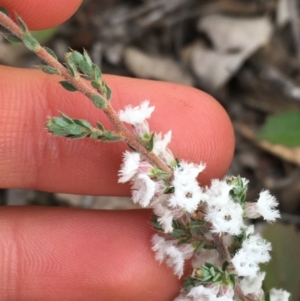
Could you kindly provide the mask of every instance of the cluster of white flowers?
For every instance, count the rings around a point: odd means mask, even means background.
[[[132,200],[142,206],[152,208],[159,224],[164,233],[154,235],[152,241],[153,249],[156,259],[160,262],[164,262],[173,269],[174,273],[179,277],[183,276],[185,260],[199,257],[201,253],[197,249],[197,244],[192,244],[193,240],[183,242],[173,235],[174,221],[179,221],[184,225],[191,221],[191,214],[201,208],[203,215],[202,222],[207,225],[209,231],[204,234],[204,240],[211,238],[211,234],[244,237],[239,248],[232,254],[231,270],[242,292],[248,296],[252,296],[254,300],[263,300],[262,282],[265,274],[260,272],[258,264],[270,261],[271,245],[257,234],[253,233],[253,226],[247,226],[244,219],[262,217],[269,222],[273,222],[280,216],[278,210],[275,209],[279,202],[267,191],[261,192],[256,203],[245,203],[245,193],[248,182],[245,178],[238,178],[238,181],[232,180],[237,178],[226,178],[222,180],[213,179],[209,187],[200,187],[197,179],[198,175],[205,169],[205,163],[196,164],[183,161],[177,161],[168,147],[171,137],[171,131],[164,135],[150,132],[149,125],[146,119],[150,117],[155,107],[149,107],[149,102],[145,101],[138,107],[128,107],[119,112],[120,120],[132,125],[135,133],[141,142],[153,139],[153,147],[151,151],[161,160],[172,169],[173,174],[171,178],[166,177],[165,173],[150,163],[140,153],[125,151],[118,181],[122,183],[130,181],[132,185]],[[199,283],[187,291],[183,291],[174,301],[229,301],[236,300],[233,283],[203,283]],[[271,291],[271,301],[287,301],[290,295],[283,291]],[[200,267],[193,265],[195,269]]]
[[[151,248],[156,252],[155,256],[157,260],[161,263],[161,262],[166,261],[167,265],[174,269],[174,274],[180,277],[183,275],[184,268],[184,264],[185,260],[190,259],[193,255],[195,250],[191,244],[185,244],[177,245],[177,241],[173,240],[166,240],[162,237],[156,234],[152,238],[153,247]]]
[[[271,249],[271,244],[265,240],[257,234],[255,234],[244,240],[241,247],[232,259],[232,262],[238,275],[243,276],[256,277],[259,270],[259,264],[268,262],[270,260],[270,256],[269,252]]]

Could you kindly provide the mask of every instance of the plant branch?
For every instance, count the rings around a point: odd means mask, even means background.
[[[91,99],[96,95],[101,97],[104,102],[102,109],[117,130],[118,135],[120,135],[128,145],[146,157],[147,157],[150,162],[155,165],[160,169],[172,176],[172,172],[170,168],[159,158],[153,153],[149,152],[143,144],[126,128],[120,120],[116,112],[105,97],[96,90],[89,85],[80,77],[73,76],[70,71],[66,68],[55,58],[46,51],[43,47],[39,45],[33,51],[48,65],[58,70],[58,73],[70,83],[79,91]],[[12,20],[7,15],[0,11],[0,23],[14,35],[23,41],[23,32],[21,28]]]

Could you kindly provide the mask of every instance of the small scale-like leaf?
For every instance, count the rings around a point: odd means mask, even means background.
[[[13,43],[19,43],[23,41],[18,37],[12,34],[8,34],[4,36],[6,37],[4,38],[8,38],[6,39]]]
[[[265,301],[271,301],[270,294],[270,292],[266,292],[264,298]]]
[[[72,136],[69,138],[75,139],[79,139],[87,137],[89,133],[85,132],[82,132],[82,133]]]
[[[168,186],[170,187],[166,187],[165,191],[164,189],[164,194],[169,194],[174,193],[175,189],[173,186]]]
[[[106,101],[103,98],[96,94],[95,94],[90,97],[94,104],[97,108],[105,108],[107,104],[106,105]]]
[[[77,65],[78,66],[81,61],[84,60],[84,56],[79,52],[77,51],[72,51],[71,56],[73,63]]]
[[[8,10],[3,7],[0,7],[0,12],[4,13],[5,15],[9,16],[9,14]]]
[[[99,67],[95,64],[93,64],[92,67],[93,67],[94,75],[94,80],[98,82],[100,81],[102,77],[102,73]]]
[[[58,58],[54,51],[48,47],[44,47],[45,51],[49,54],[54,58],[57,60],[58,60]]]
[[[259,139],[266,140],[274,144],[281,144],[290,147],[295,147],[300,146],[300,112],[295,112],[289,111],[291,112],[285,112],[281,114],[276,116],[272,116],[268,118],[265,124],[260,130],[257,136]]]
[[[110,100],[112,96],[112,92],[108,85],[105,83],[103,83],[103,92],[106,97],[107,100]]]
[[[82,127],[76,124],[72,124],[74,125],[68,125],[68,127],[66,129],[67,132],[72,135],[80,135],[83,131],[82,132]]]
[[[29,34],[31,33],[24,33],[22,36],[23,42],[26,47],[30,50],[34,52],[37,52],[41,46],[40,45],[38,41]]]
[[[213,277],[212,282],[216,282],[221,278],[221,274],[217,273],[219,274],[217,274]]]
[[[74,123],[73,119],[69,117],[65,114],[61,112],[60,113],[61,117],[69,124],[74,124]]]
[[[70,83],[66,81],[61,81],[59,82],[62,86],[62,87],[68,91],[75,92],[73,91],[77,91],[76,87],[75,87]]]
[[[68,127],[70,125],[67,121],[62,118],[58,117],[53,117],[52,120],[55,125],[62,128]]]
[[[72,76],[72,77],[77,78],[78,76],[77,68],[76,66],[72,61],[72,60],[66,57],[66,64]]]
[[[170,234],[174,237],[177,238],[181,238],[183,236],[184,232],[184,230],[180,229],[174,229],[172,233]]]
[[[91,83],[94,88],[99,89],[101,86],[100,82],[95,80],[92,80]]]
[[[102,131],[106,131],[105,130],[104,126],[100,123],[98,122],[96,122],[97,127]]]
[[[91,139],[99,139],[99,134],[97,132],[93,132],[90,136]]]
[[[93,69],[91,65],[88,64],[85,60],[81,60],[79,63],[79,67],[82,72],[87,75],[89,75],[93,73]]]
[[[230,273],[229,278],[231,282],[233,287],[235,287],[236,283],[236,276],[232,274],[231,275]]]
[[[93,63],[89,55],[85,49],[84,48],[83,53],[84,57],[86,62],[87,62],[90,67],[92,67]]]
[[[40,69],[44,72],[48,74],[60,74],[60,71],[55,68],[45,65],[42,65],[38,66],[39,68]]]
[[[77,124],[91,131],[93,130],[93,128],[91,124],[86,120],[80,119],[74,119],[73,121]]]
[[[17,16],[16,18],[19,25],[23,33],[27,33],[28,31],[27,25],[25,23],[20,16]]]

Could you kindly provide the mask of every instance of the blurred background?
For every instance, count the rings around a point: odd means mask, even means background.
[[[77,13],[69,20],[59,27],[34,33],[36,38],[43,44],[52,48],[61,60],[69,47],[75,50],[87,49],[94,62],[99,65],[104,73],[166,81],[192,86],[205,91],[214,96],[227,111],[234,125],[236,137],[236,147],[234,159],[228,174],[240,175],[250,180],[248,195],[249,200],[257,199],[258,194],[263,188],[268,189],[279,199],[282,218],[277,225],[270,226],[258,221],[257,226],[264,236],[273,243],[273,260],[265,269],[269,272],[266,281],[266,289],[271,287],[284,288],[292,293],[292,301],[300,301],[300,116],[300,1],[294,0],[105,0],[86,0]],[[8,190],[2,189],[0,193],[0,205],[11,205],[73,206],[96,209],[127,209],[136,208],[128,198],[114,198],[87,196],[79,196],[14,189]],[[32,68],[40,63],[38,59],[21,46],[14,46],[16,51],[11,51],[11,45],[2,39],[0,45],[0,64]]]

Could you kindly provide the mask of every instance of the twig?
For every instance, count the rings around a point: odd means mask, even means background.
[[[62,64],[46,51],[44,47],[38,46],[34,51],[40,58],[50,66],[58,70],[61,76],[63,77],[70,83],[78,90],[91,99],[96,95],[100,96],[107,104],[103,106],[103,110],[116,129],[118,133],[124,140],[128,145],[149,159],[150,162],[155,165],[160,169],[172,176],[172,172],[170,168],[159,158],[153,153],[148,151],[144,145],[126,128],[120,120],[116,112],[110,104],[108,100],[104,98],[104,96],[90,86],[80,77],[74,77],[67,68],[65,68]],[[22,40],[23,33],[20,27],[15,23],[7,16],[2,12],[0,12],[0,24],[1,24],[17,37]]]

